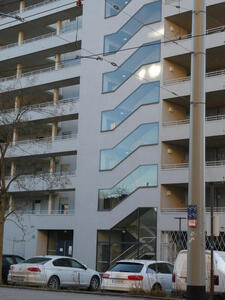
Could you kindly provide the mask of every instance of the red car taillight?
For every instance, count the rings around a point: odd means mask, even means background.
[[[173,272],[172,278],[172,282],[175,283],[176,279],[176,276]]]
[[[219,285],[219,276],[218,275],[214,275],[214,285]]]
[[[10,269],[11,270],[15,269],[14,268],[11,264]]]
[[[41,270],[39,268],[35,267],[28,267],[27,270],[33,272],[41,272]]]
[[[143,276],[139,275],[129,275],[128,278],[130,280],[142,281],[143,280]]]
[[[109,279],[109,274],[103,274],[102,278],[107,279]]]

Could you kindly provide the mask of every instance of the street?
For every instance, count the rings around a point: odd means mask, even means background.
[[[41,300],[77,300],[96,300],[100,299],[105,300],[128,300],[143,299],[143,297],[133,297],[125,296],[127,297],[116,295],[104,295],[100,293],[98,294],[81,292],[81,293],[66,292],[58,291],[47,291],[31,289],[16,288],[0,287],[0,300]],[[150,299],[154,300],[153,298]]]

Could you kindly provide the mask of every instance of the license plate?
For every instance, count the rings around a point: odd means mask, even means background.
[[[13,280],[22,282],[23,280],[24,282],[24,276],[13,276],[13,278],[12,276]]]
[[[112,278],[112,283],[117,284],[123,284],[125,282],[123,280],[113,279]]]

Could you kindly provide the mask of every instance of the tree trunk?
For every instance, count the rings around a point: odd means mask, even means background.
[[[5,209],[5,191],[1,190],[1,201],[0,218],[0,285],[2,282],[2,261],[3,249],[3,245],[4,229],[4,225],[5,219],[4,221]]]

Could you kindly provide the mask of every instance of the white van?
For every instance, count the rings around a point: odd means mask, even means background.
[[[179,293],[183,294],[186,293],[187,277],[187,249],[179,252],[174,265],[174,269],[172,278],[173,286],[173,293]],[[215,295],[225,295],[225,252],[219,251],[214,251],[214,287]],[[206,250],[205,252],[206,258],[206,292],[209,293],[210,291],[210,274],[211,260],[211,256],[210,251]]]

